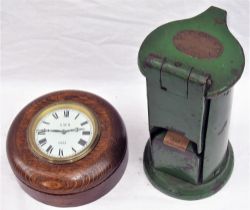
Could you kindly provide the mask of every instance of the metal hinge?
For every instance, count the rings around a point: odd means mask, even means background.
[[[162,89],[170,92],[176,95],[182,96],[188,98],[193,93],[190,89],[195,84],[202,92],[202,96],[206,96],[207,89],[210,87],[211,83],[210,75],[202,72],[192,67],[182,63],[178,61],[174,61],[174,62],[169,59],[155,54],[152,54],[147,58],[146,63],[147,67],[158,70],[160,75],[159,78],[159,84]]]
[[[201,72],[197,70],[192,67],[185,65],[179,62],[173,62],[169,60],[165,59],[164,58],[164,62],[161,67],[160,72],[160,84],[161,88],[174,94],[188,98],[193,94],[193,86],[201,91],[200,93],[202,96],[206,96],[206,92],[208,88],[211,84],[210,76],[208,74],[204,74]],[[197,91],[195,91],[195,94],[197,94]]]

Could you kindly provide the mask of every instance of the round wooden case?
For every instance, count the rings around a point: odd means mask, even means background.
[[[117,112],[108,102],[101,98],[90,93],[79,91],[61,91],[48,94],[41,97],[28,104],[17,116],[13,122],[9,131],[7,139],[7,153],[10,165],[22,188],[31,196],[39,201],[50,205],[64,207],[82,205],[93,201],[104,195],[114,187],[123,175],[126,167],[128,158],[127,151],[127,141],[125,128],[121,118]],[[91,152],[81,159],[71,163],[61,164],[53,164],[35,155],[30,149],[27,139],[27,130],[30,123],[34,116],[43,108],[55,102],[62,102],[66,101],[76,102],[88,107],[95,115],[99,122],[99,126],[100,132],[98,142]]]

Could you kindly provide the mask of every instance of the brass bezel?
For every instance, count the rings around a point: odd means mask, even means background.
[[[47,161],[54,164],[60,164],[71,163],[78,160],[83,158],[84,157],[90,152],[91,152],[97,143],[99,139],[100,131],[99,127],[100,128],[98,120],[96,116],[91,109],[84,105],[77,102],[71,101],[60,101],[62,102],[57,102],[49,105],[41,109],[33,118],[30,123],[28,127],[27,133],[28,139],[27,137],[29,147],[33,153],[34,155]],[[59,158],[55,157],[52,157],[44,153],[40,150],[35,142],[35,130],[37,125],[44,116],[53,111],[60,109],[74,109],[79,111],[85,114],[91,120],[93,127],[93,140],[84,150],[77,154],[69,157],[63,157]]]

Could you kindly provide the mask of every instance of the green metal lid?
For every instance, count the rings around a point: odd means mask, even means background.
[[[210,76],[212,83],[206,95],[210,97],[217,95],[231,88],[241,76],[244,68],[245,59],[243,51],[238,41],[233,36],[228,29],[226,23],[226,11],[215,7],[210,7],[204,12],[197,16],[190,19],[182,20],[168,23],[159,27],[149,34],[143,42],[139,52],[138,62],[141,72],[146,76],[148,69],[145,63],[148,57],[153,54],[157,55],[173,62],[182,63],[198,70],[205,74],[211,75]]]

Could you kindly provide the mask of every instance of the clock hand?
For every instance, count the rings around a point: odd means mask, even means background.
[[[65,134],[72,131],[76,131],[77,132],[81,130],[85,130],[82,128],[76,128],[74,129],[67,129],[69,130],[63,129],[64,130],[53,129],[49,130],[49,129],[46,131],[51,132],[58,132],[64,134]]]
[[[77,132],[85,129],[83,128],[73,128],[75,129],[71,129],[65,130],[65,132],[69,132],[73,131]]]
[[[37,132],[53,132],[66,133],[66,130],[52,129],[40,129],[42,130],[37,130]]]
[[[63,130],[53,129],[43,129],[39,130],[35,130],[38,132],[63,132]]]
[[[64,129],[62,130],[56,129],[52,129],[48,131],[58,133],[66,134],[67,132],[68,131]]]
[[[83,128],[73,128],[75,129],[71,129],[65,130],[66,129],[61,130],[57,129],[45,129],[37,130],[37,132],[55,132],[65,134],[68,132],[74,131],[77,132],[85,129]]]
[[[47,131],[52,132],[64,132],[65,130],[54,129],[50,129]]]

